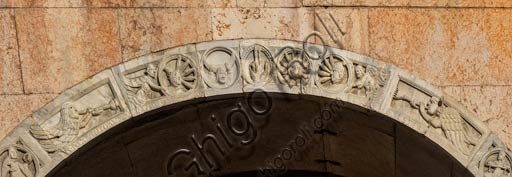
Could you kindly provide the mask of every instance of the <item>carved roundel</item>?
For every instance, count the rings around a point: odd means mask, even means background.
[[[508,153],[506,149],[502,148],[496,148],[492,150],[491,150],[484,155],[482,160],[480,162],[480,166],[479,166],[481,177],[512,177],[512,158],[510,154],[511,153]]]
[[[289,87],[298,86],[302,83],[307,83],[310,79],[310,68],[311,64],[308,59],[307,55],[304,54],[302,49],[289,47],[284,47],[281,51],[276,60],[276,69],[277,67],[276,75],[278,80],[281,84],[285,84],[289,86]]]
[[[235,52],[228,48],[222,47],[216,47],[207,51],[204,55],[202,61],[202,71],[204,80],[209,87],[214,88],[221,89],[231,87],[240,77],[240,64]]]
[[[178,55],[173,55],[167,58],[163,59],[159,65],[158,80],[162,87],[165,87],[167,92],[174,93],[184,93],[194,89],[197,87],[198,79],[198,74],[195,63],[189,58],[180,54],[176,54]]]
[[[354,78],[353,65],[349,60],[341,56],[333,54],[328,54],[319,64],[318,68],[317,77],[315,81],[316,85],[321,88],[328,91],[337,91],[350,89],[349,84],[353,82]]]
[[[35,177],[40,168],[40,164],[38,160],[30,150],[19,145],[12,145],[6,149],[3,149],[0,154],[0,177]]]
[[[269,50],[259,44],[255,44],[247,49],[243,56],[244,56],[243,69],[243,77],[246,83],[256,85],[263,85],[269,81],[272,68],[272,62],[273,58]]]

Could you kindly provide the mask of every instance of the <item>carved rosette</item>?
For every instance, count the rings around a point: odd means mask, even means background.
[[[0,151],[0,177],[35,177],[39,171],[40,167],[40,162],[31,150],[22,145],[18,144],[13,144],[7,148]]]
[[[480,162],[479,167],[481,175],[480,177],[511,177],[512,175],[512,157],[510,152],[503,148],[493,148],[485,154],[484,154],[483,158]]]
[[[179,96],[188,93],[188,92],[197,88],[199,81],[198,73],[195,64],[192,59],[180,54],[176,54],[162,60],[159,65],[158,70],[158,81],[161,86],[167,95]]]
[[[318,71],[315,80],[315,85],[323,91],[326,92],[336,94],[348,92],[351,88],[351,84],[355,81],[355,76],[352,62],[346,58],[336,54],[328,54],[324,59],[320,61],[318,67]]]

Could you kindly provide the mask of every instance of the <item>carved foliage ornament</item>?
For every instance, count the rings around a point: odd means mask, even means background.
[[[37,159],[32,152],[23,146],[15,144],[17,145],[12,145],[4,150],[0,151],[0,177],[34,177],[39,169],[39,163]]]
[[[272,64],[273,59],[272,55],[269,50],[259,44],[255,44],[247,49],[244,55],[243,70],[243,76],[245,83],[257,86],[261,86],[265,84],[269,81],[271,77],[271,73],[273,69],[273,62]]]

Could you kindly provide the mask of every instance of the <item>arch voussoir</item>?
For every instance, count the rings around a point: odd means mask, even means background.
[[[475,175],[479,177],[492,172],[489,166],[490,162],[499,162],[512,166],[512,154],[500,140],[475,116],[454,99],[444,93],[440,89],[394,66],[354,53],[330,47],[320,59],[305,51],[303,43],[283,40],[246,39],[240,40],[213,41],[186,45],[157,52],[131,60],[101,72],[69,89],[25,120],[9,135],[0,142],[0,163],[10,158],[9,151],[31,156],[30,160],[18,161],[29,167],[27,171],[35,176],[45,176],[67,157],[98,136],[119,124],[145,113],[173,104],[194,99],[256,91],[310,95],[336,99],[356,105],[362,108],[383,114],[417,131],[443,148]],[[311,45],[320,49],[324,46]]]

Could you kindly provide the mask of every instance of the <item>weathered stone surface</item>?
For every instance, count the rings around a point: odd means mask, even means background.
[[[14,128],[22,121],[32,113],[40,108],[45,104],[56,96],[55,94],[34,94],[30,95],[0,95],[0,110],[1,114],[0,119],[0,139],[2,139]]]
[[[152,52],[179,45],[196,42],[211,40],[212,38],[210,10],[206,9],[191,9],[181,8],[177,9],[173,8],[166,9],[157,8],[155,9],[120,9],[120,16],[121,44],[122,45],[123,59],[125,60]]]
[[[264,7],[265,5],[265,1],[267,0],[237,0],[237,7]]]
[[[118,28],[115,11],[108,9],[19,9],[16,12],[20,51],[25,89],[27,93],[59,93],[74,84],[105,68],[121,62]]]
[[[20,66],[20,61],[18,55],[18,49],[16,37],[16,30],[14,18],[14,11],[9,9],[2,9],[0,12],[0,24],[2,24],[0,27],[0,63],[1,61],[0,70],[0,94],[12,94],[23,93],[21,73]]]
[[[465,106],[474,113],[494,131],[508,146],[508,147],[512,147],[512,111],[509,110],[512,105],[512,87],[506,86],[468,86],[462,88],[462,101]]]
[[[304,6],[332,6],[333,2],[333,0],[304,0],[302,1],[303,5]]]
[[[512,84],[512,77],[508,74],[512,72],[512,60],[505,59],[512,57],[512,37],[510,29],[512,25],[510,10],[506,9],[491,9],[487,10],[475,9],[390,9],[379,8],[371,9],[369,14],[370,46],[371,56],[381,60],[389,62],[409,71],[415,75],[437,85],[465,85],[494,84]]]
[[[304,39],[307,35],[313,31],[313,13],[312,9],[304,8],[234,8],[230,9],[213,9],[212,15],[213,33],[213,40],[224,39],[247,38],[264,38],[287,39],[300,40]]]
[[[444,86],[446,87],[441,87],[442,90],[450,96],[454,98],[458,101],[461,101],[462,100],[461,95],[462,97],[462,87],[460,86]]]
[[[368,9],[342,8],[328,8],[326,9],[315,9],[315,30],[320,32],[325,43],[332,47],[339,48],[367,55],[369,53],[368,34]],[[334,42],[334,39],[339,40],[341,46]],[[322,44],[318,39],[315,43]],[[333,35],[332,39],[329,33]],[[326,31],[327,28],[330,31]]]
[[[265,5],[267,7],[300,7],[302,4],[302,0],[266,0]]]

